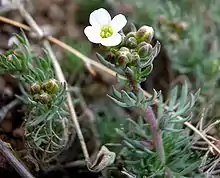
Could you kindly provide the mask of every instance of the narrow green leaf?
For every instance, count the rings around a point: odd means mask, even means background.
[[[172,88],[172,91],[170,93],[170,98],[169,105],[168,106],[171,111],[173,111],[174,107],[176,103],[178,90],[178,89],[177,85],[176,88],[175,86],[173,90]]]
[[[163,101],[163,97],[161,94],[159,97],[159,101],[158,105],[157,114],[158,119],[162,118],[163,114],[164,116],[164,110]]]
[[[107,67],[111,68],[115,68],[117,67],[113,64],[107,61],[101,54],[97,53],[96,54],[96,55],[98,59],[101,63]]]
[[[121,141],[129,148],[134,149],[136,148],[132,145],[132,144],[125,140]]]
[[[121,99],[121,94],[113,85],[112,88],[113,95],[119,99]]]
[[[113,97],[110,96],[110,95],[106,95],[111,99],[117,104],[122,107],[129,107],[127,104],[118,100]]]
[[[134,100],[123,90],[121,91],[122,95],[121,93],[121,99],[130,107],[135,106],[135,100]]]
[[[186,103],[187,99],[188,89],[187,83],[185,83],[182,88],[181,94],[180,97],[178,104],[178,108],[183,108]]]
[[[136,105],[140,105],[138,104],[142,103],[142,100],[143,102],[145,98],[143,90],[142,91],[141,87],[137,95]]]

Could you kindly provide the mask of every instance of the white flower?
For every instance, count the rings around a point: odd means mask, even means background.
[[[118,32],[126,25],[127,21],[124,15],[121,14],[117,15],[112,19],[108,11],[103,8],[100,8],[100,9],[93,11],[90,15],[89,21],[91,25],[92,26],[87,26],[84,30],[84,32],[88,39],[93,43],[99,44],[100,43],[104,46],[114,46],[118,45],[122,41],[122,37]]]

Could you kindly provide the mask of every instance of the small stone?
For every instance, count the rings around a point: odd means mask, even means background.
[[[6,119],[2,121],[0,125],[1,129],[2,127],[3,132],[9,133],[12,132],[13,124],[12,126],[12,121],[8,119]]]

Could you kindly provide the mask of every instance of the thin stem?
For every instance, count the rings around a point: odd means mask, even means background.
[[[220,152],[219,148],[218,148],[210,141],[205,137],[203,133],[202,133],[196,128],[191,124],[189,122],[185,122],[184,124],[196,133],[204,140],[214,149],[216,149],[214,150],[220,154]]]
[[[0,122],[3,121],[9,110],[10,110],[14,107],[20,103],[21,102],[17,99],[14,100],[7,105],[1,108],[0,111]]]
[[[79,124],[78,121],[75,110],[73,105],[71,96],[69,92],[68,91],[68,86],[67,88],[67,104],[69,108],[70,114],[70,118],[71,118],[73,122],[79,139],[86,162],[89,162],[89,156],[85,141]],[[64,75],[60,66],[54,54],[48,41],[44,40],[44,45],[46,49],[47,49],[52,61],[55,71],[57,77],[60,82],[66,83],[66,81]],[[40,38],[44,37],[43,36],[43,32],[41,29],[30,15],[19,2],[15,4],[17,5],[17,7],[19,10],[21,14],[26,20],[32,28],[36,31]]]
[[[159,129],[157,125],[157,121],[155,116],[151,107],[148,107],[146,111],[146,119],[150,126],[153,136],[153,141],[157,152],[160,158],[163,165],[165,164],[165,154],[163,144],[162,137],[162,133],[160,129]]]

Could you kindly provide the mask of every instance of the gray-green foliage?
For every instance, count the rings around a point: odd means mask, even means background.
[[[201,153],[196,153],[191,150],[192,143],[190,134],[188,130],[184,128],[184,122],[190,120],[192,116],[192,110],[199,93],[191,94],[189,98],[188,90],[187,85],[184,85],[179,95],[178,94],[178,87],[175,87],[171,92],[170,99],[168,105],[169,109],[168,107],[165,111],[163,102],[162,95],[159,96],[159,104],[156,115],[158,123],[159,129],[161,129],[163,134],[162,138],[164,146],[166,161],[165,165],[161,164],[160,159],[154,149],[151,130],[149,128],[149,124],[145,122],[145,117],[140,117],[136,123],[130,119],[127,120],[126,130],[124,131],[116,128],[116,132],[123,138],[123,147],[119,157],[121,156],[125,159],[123,161],[126,166],[127,170],[135,174],[139,177],[147,176],[148,177],[165,177],[165,170],[166,166],[170,169],[174,177],[192,177],[196,175],[203,176],[199,172],[198,168],[201,163],[201,158],[200,160]]]
[[[147,42],[149,36],[143,39],[138,36],[138,31],[126,34],[124,40],[119,46],[108,49],[107,53],[111,52],[111,57],[104,58],[101,54],[96,54],[101,63],[114,70],[124,77],[127,84],[125,90],[117,90],[114,86],[112,89],[113,94],[108,96],[118,105],[122,107],[131,108],[140,116],[138,123],[131,119],[128,119],[128,125],[124,126],[125,130],[122,130],[116,127],[116,132],[123,138],[122,145],[122,149],[118,155],[119,158],[122,157],[128,172],[136,175],[139,177],[147,176],[148,177],[165,177],[168,173],[175,177],[190,177],[200,173],[199,172],[198,168],[201,162],[198,155],[191,150],[191,137],[188,130],[184,128],[184,122],[192,120],[192,110],[199,93],[193,94],[188,92],[188,86],[185,84],[182,88],[180,94],[177,86],[172,90],[170,96],[168,106],[165,107],[162,95],[155,90],[152,98],[147,98],[144,93],[139,84],[150,74],[151,70],[149,71],[148,66],[153,66],[153,61],[159,52],[159,41],[144,59],[145,66],[140,65],[141,57],[137,58],[136,55],[132,55],[137,47],[128,45],[125,40],[130,38],[131,34],[139,43]],[[152,114],[148,115],[149,109],[154,103],[157,98],[158,100],[158,106],[156,118]],[[145,34],[151,34],[147,30]],[[143,76],[143,80],[138,79]],[[145,27],[141,29],[150,29]],[[121,78],[118,77],[120,83]],[[142,75],[144,72],[146,75]]]
[[[169,53],[173,68],[181,74],[194,75],[197,81],[193,83],[196,87],[201,87],[202,91],[205,93],[214,88],[219,77],[220,72],[219,68],[220,64],[220,54],[218,49],[220,41],[218,37],[219,35],[220,23],[217,17],[218,12],[217,8],[219,5],[219,0],[210,1],[207,5],[207,1],[191,1],[187,0],[181,1],[164,1],[160,0],[152,1],[139,0],[137,1],[130,1],[130,3],[134,4],[136,10],[132,17],[133,21],[138,25],[142,25],[147,23],[151,25],[156,29],[156,37],[162,41]],[[129,0],[122,0],[125,2],[129,2]],[[179,30],[179,26],[184,28]]]
[[[24,124],[24,127],[26,131],[27,144],[34,158],[42,164],[46,164],[55,159],[60,152],[67,144],[70,130],[72,126],[71,122],[68,119],[67,107],[65,105],[65,100],[66,94],[65,85],[56,81],[50,59],[45,50],[43,57],[35,56],[32,50],[32,47],[29,43],[24,33],[22,36],[16,35],[19,42],[19,45],[14,45],[14,49],[0,56],[0,74],[9,74],[16,78],[20,83],[20,88],[22,92],[22,96],[16,96],[25,103],[26,108]]]

